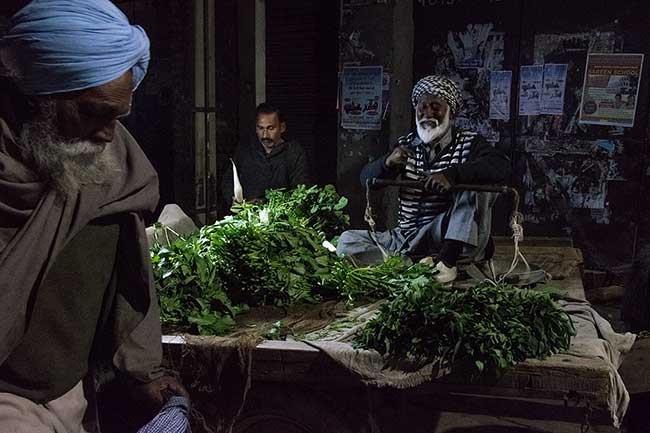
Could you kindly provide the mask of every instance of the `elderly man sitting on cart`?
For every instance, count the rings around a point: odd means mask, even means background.
[[[462,257],[478,260],[485,258],[490,232],[492,199],[490,194],[471,191],[454,190],[454,184],[496,184],[508,180],[511,168],[509,158],[490,144],[477,133],[454,127],[454,120],[463,104],[459,87],[449,78],[442,76],[426,76],[415,85],[412,94],[412,103],[415,110],[417,132],[402,137],[393,151],[366,165],[361,172],[361,181],[364,186],[373,179],[398,179],[417,182],[399,188],[398,227],[374,234],[366,230],[348,230],[341,235],[337,248],[338,255],[355,255],[383,251],[402,254],[415,258],[437,255],[438,282],[449,283],[457,278],[457,262]]]

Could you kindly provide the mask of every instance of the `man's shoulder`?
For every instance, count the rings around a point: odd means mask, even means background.
[[[417,133],[413,131],[399,137],[397,141],[397,145],[400,146],[410,146],[412,145],[421,143],[421,141]]]
[[[301,143],[296,139],[289,139],[285,141],[285,148],[290,152],[295,154],[298,153],[304,153],[304,149]]]
[[[290,138],[286,140],[285,141],[285,145],[288,147],[297,147],[302,148],[300,141],[294,138]]]
[[[465,129],[456,129],[454,134],[455,140],[456,145],[472,146],[472,149],[475,149],[483,144],[481,143],[486,143],[485,139],[479,132]]]
[[[115,133],[110,149],[117,155],[119,161],[125,161],[129,158],[134,158],[136,155],[140,158],[144,158],[148,163],[149,161],[141,147],[137,141],[130,132],[125,125],[118,121],[116,124]]]
[[[456,138],[461,140],[468,141],[473,141],[477,139],[482,139],[482,135],[478,132],[466,129],[463,129],[460,128],[456,129],[455,134]]]

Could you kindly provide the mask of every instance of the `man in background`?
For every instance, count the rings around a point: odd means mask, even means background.
[[[503,182],[510,177],[510,159],[487,142],[478,133],[457,128],[453,123],[463,104],[460,90],[452,80],[444,76],[426,76],[415,85],[412,94],[412,102],[416,117],[416,133],[411,133],[399,139],[399,145],[391,152],[365,166],[360,174],[363,186],[372,178],[393,179],[400,177],[404,180],[420,182],[421,186],[401,187],[399,193],[398,227],[372,236],[367,230],[348,230],[341,235],[337,247],[338,255],[366,254],[371,257],[382,257],[377,251],[402,254],[415,258],[437,256],[437,281],[448,284],[457,278],[457,263],[461,257],[481,259],[490,236],[491,208],[490,197],[485,193],[450,190],[456,184],[491,184]]]
[[[126,384],[125,398],[131,395],[138,410],[156,412],[173,395],[188,395],[181,384],[161,368],[162,353],[159,308],[153,285],[150,259],[142,217],[153,210],[158,200],[157,174],[134,139],[118,121],[131,110],[132,94],[145,75],[149,59],[149,39],[142,28],[130,25],[126,17],[109,0],[33,0],[11,18],[7,32],[0,40],[0,59],[5,74],[0,80],[0,432],[25,433],[85,433],[83,422],[90,396],[83,384],[94,371],[103,370]]]
[[[279,108],[268,103],[261,103],[256,109],[256,136],[251,140],[240,144],[233,158],[243,193],[243,199],[247,201],[257,201],[264,200],[266,189],[285,188],[295,187],[300,184],[309,184],[309,177],[304,150],[297,140],[285,139],[285,134],[287,127]],[[230,166],[226,171],[223,183],[223,193],[229,207],[235,201],[233,171]]]

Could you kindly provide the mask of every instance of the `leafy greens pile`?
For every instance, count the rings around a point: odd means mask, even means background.
[[[385,297],[396,285],[389,281],[409,266],[399,258],[393,257],[385,263],[376,267],[355,268],[345,259],[338,257],[323,246],[323,242],[347,227],[350,218],[343,212],[348,200],[338,195],[332,185],[321,188],[300,186],[290,191],[280,190],[268,190],[266,205],[246,203],[235,209],[235,215],[204,227],[196,234],[184,239],[179,239],[166,248],[155,244],[151,249],[155,281],[160,300],[162,322],[166,329],[216,335],[226,333],[234,325],[233,317],[248,306],[263,305],[289,305],[302,302],[317,302],[323,297],[343,296],[350,302],[367,297]]]
[[[233,317],[243,309],[233,304],[223,288],[223,284],[215,264],[210,258],[208,252],[210,244],[209,238],[194,235],[186,239],[179,238],[169,246],[153,245],[150,249],[154,279],[161,309],[161,321],[164,327],[171,330],[182,330],[209,335],[218,335],[226,333],[234,324]]]
[[[451,290],[435,282],[435,267],[423,264],[412,264],[398,256],[389,257],[379,266],[359,267],[327,250],[322,244],[346,228],[349,222],[344,210],[348,200],[339,196],[332,186],[321,188],[300,186],[292,190],[267,190],[267,204],[245,203],[237,207],[234,215],[207,226],[188,238],[179,238],[169,246],[153,245],[151,251],[155,282],[160,301],[162,321],[166,331],[218,335],[226,334],[234,325],[234,317],[249,306],[264,305],[286,306],[297,303],[317,302],[323,298],[340,298],[351,304],[363,299],[387,299],[374,319],[367,323],[354,343],[357,347],[376,349],[379,353],[425,361],[437,360],[442,365],[458,362],[470,363],[476,371],[506,368],[529,357],[542,358],[568,348],[574,330],[570,318],[555,306],[550,293],[518,289],[511,286],[484,284],[465,290]],[[279,324],[275,334],[281,334]]]
[[[291,222],[297,219],[304,219],[307,225],[315,230],[322,231],[327,239],[331,239],[349,227],[349,216],[343,211],[348,203],[347,197],[339,197],[333,185],[327,185],[321,188],[299,185],[291,190],[278,189],[267,191],[268,209],[274,213],[276,219],[283,219]]]
[[[368,322],[355,342],[355,346],[375,350],[381,353],[421,361],[437,361],[441,366],[452,365],[458,362],[470,363],[476,371],[504,369],[528,358],[543,358],[567,349],[575,330],[569,316],[555,306],[551,293],[520,289],[503,284],[497,286],[486,283],[464,290],[449,289],[434,283],[406,285],[401,291],[392,293],[381,307],[377,316]]]

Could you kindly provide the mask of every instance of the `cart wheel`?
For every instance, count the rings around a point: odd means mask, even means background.
[[[334,430],[338,433],[351,433],[359,430],[350,427],[350,423],[354,424],[358,413],[351,411],[349,405],[344,402],[345,398],[332,398],[332,394],[283,385],[269,385],[265,384],[255,386],[249,391],[245,408],[235,423],[232,433],[330,433]]]
[[[289,433],[314,433],[306,426],[302,425],[295,420],[282,415],[270,414],[259,414],[257,415],[251,415],[236,423],[233,433],[274,433],[278,432]]]

